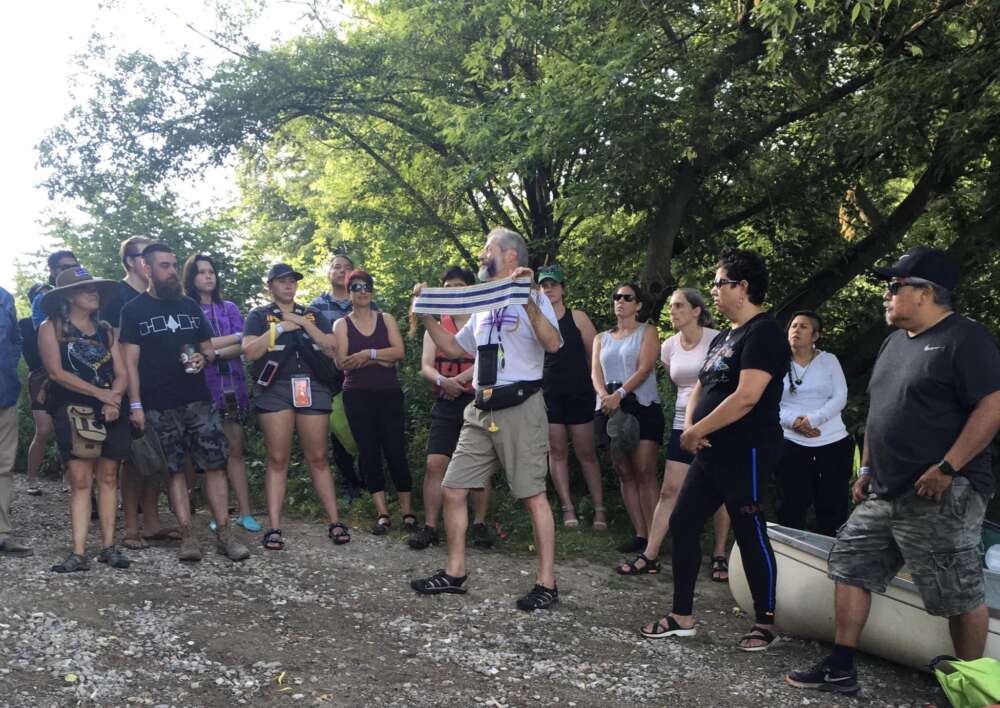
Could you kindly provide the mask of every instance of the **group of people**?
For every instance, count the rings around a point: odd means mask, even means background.
[[[836,357],[818,347],[823,321],[814,311],[796,312],[784,328],[763,308],[770,280],[764,259],[752,250],[725,249],[718,261],[710,293],[726,323],[718,329],[699,290],[679,287],[669,300],[672,335],[661,343],[655,325],[640,320],[644,294],[636,283],[622,283],[610,293],[615,325],[599,334],[587,313],[566,307],[567,276],[557,264],[531,271],[523,237],[499,227],[490,232],[480,255],[479,282],[535,284],[520,301],[504,285],[490,287],[487,307],[470,271],[450,267],[439,283],[461,305],[411,316],[411,337],[424,324],[421,372],[434,391],[423,488],[424,523],[415,516],[406,450],[405,405],[397,369],[405,347],[397,320],[374,304],[375,279],[342,254],[330,261],[330,290],[305,307],[294,300],[302,275],[286,264],[275,264],[265,276],[270,301],[246,314],[221,296],[218,268],[210,256],[193,254],[181,270],[171,248],[142,236],[122,243],[123,282],[94,279],[67,250],[49,257],[52,287],[32,290],[33,327],[12,326],[3,346],[24,340],[36,434],[28,455],[30,493],[46,438],[54,432],[71,483],[72,551],[53,571],[85,570],[92,483],[96,478],[103,547],[98,560],[120,569],[129,563],[113,538],[120,475],[125,519],[125,548],[141,547],[148,538],[178,538],[181,560],[198,560],[202,553],[190,522],[186,467],[202,472],[219,552],[238,562],[250,552],[230,531],[227,488],[233,487],[240,511],[234,522],[262,535],[264,549],[284,549],[281,521],[293,434],[297,435],[334,544],[349,543],[352,531],[339,518],[328,446],[347,486],[366,488],[378,512],[371,532],[384,535],[392,526],[382,459],[388,467],[411,548],[439,544],[442,521],[447,537],[447,567],[410,584],[420,594],[466,593],[465,542],[472,496],[474,543],[492,544],[486,521],[492,477],[502,467],[513,497],[523,500],[532,522],[537,560],[535,584],[516,604],[525,611],[547,608],[559,600],[555,569],[555,523],[546,490],[551,475],[565,527],[579,527],[580,516],[571,494],[568,451],[571,442],[593,505],[593,531],[608,530],[597,445],[608,444],[634,537],[619,550],[637,554],[615,568],[624,575],[656,574],[665,535],[672,536],[672,610],[639,629],[649,639],[695,635],[694,594],[702,558],[700,537],[707,520],[713,520],[712,580],[727,580],[726,541],[733,531],[753,597],[756,620],[737,647],[761,652],[775,643],[777,568],[764,517],[763,493],[772,476],[780,487],[779,522],[802,529],[813,506],[817,531],[836,536],[829,573],[837,582],[838,631],[833,653],[814,668],[787,676],[793,686],[849,693],[859,690],[852,662],[871,591],[880,591],[905,560],[930,612],[949,616],[957,654],[965,659],[983,652],[986,618],[977,535],[993,485],[988,446],[1000,425],[1000,352],[986,329],[954,312],[949,294],[958,282],[958,269],[944,251],[919,247],[877,274],[886,280],[886,321],[898,327],[881,349],[869,387],[871,402],[858,481],[851,487],[855,447],[840,415],[847,401],[847,383]],[[243,451],[243,427],[252,406],[265,440],[267,528],[251,515]],[[164,529],[157,514],[158,477],[129,459],[133,437],[160,448],[179,529]],[[9,534],[9,466],[0,458],[0,553],[31,552]],[[656,378],[658,361],[677,391],[668,438]],[[19,384],[0,376],[0,448]],[[350,432],[330,435],[331,410],[345,414]],[[658,485],[657,458],[666,436],[666,469]],[[431,289],[421,283],[414,288],[415,304]],[[860,504],[848,519],[848,496]],[[249,363],[252,397],[241,360]],[[37,359],[30,355],[37,326]]]

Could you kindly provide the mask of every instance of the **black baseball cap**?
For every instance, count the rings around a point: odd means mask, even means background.
[[[294,277],[296,281],[302,280],[304,276],[300,273],[294,270],[290,265],[283,263],[276,263],[269,270],[265,281],[269,284],[275,279],[290,276]]]
[[[936,284],[948,290],[954,289],[960,278],[960,271],[958,265],[949,254],[942,250],[925,246],[917,246],[904,253],[892,266],[873,269],[875,274],[879,277],[886,280],[896,277],[909,277],[920,278]]]

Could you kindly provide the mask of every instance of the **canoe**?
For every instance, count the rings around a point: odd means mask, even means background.
[[[768,523],[768,533],[777,561],[776,624],[780,631],[802,638],[833,642],[835,633],[834,584],[827,576],[827,560],[834,538]],[[904,571],[891,581],[885,593],[873,593],[871,611],[859,644],[859,649],[902,665],[925,669],[932,657],[954,653],[946,618],[929,615],[915,586]],[[1000,659],[1000,574],[984,568],[990,615],[985,655]],[[738,546],[734,544],[730,559],[730,590],[740,608],[753,616],[753,605]]]

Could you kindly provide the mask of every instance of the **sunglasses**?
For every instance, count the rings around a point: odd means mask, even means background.
[[[895,281],[890,283],[886,286],[888,291],[892,296],[896,296],[901,288],[906,287],[925,287],[924,283],[901,282]]]
[[[716,289],[720,289],[726,285],[735,286],[740,284],[741,280],[725,279],[720,279],[713,281],[713,285]]]
[[[349,291],[354,292],[369,292],[369,293],[373,291],[373,286],[367,283],[352,283],[349,287]]]
[[[75,268],[77,268],[81,265],[78,263],[65,263],[56,265],[56,270],[61,273],[61,272]]]
[[[133,251],[131,252],[127,252],[126,254],[126,258],[137,258],[142,256],[142,251]]]
[[[636,297],[632,294],[622,293],[614,293],[613,296],[613,301],[623,300],[630,303],[636,301]]]

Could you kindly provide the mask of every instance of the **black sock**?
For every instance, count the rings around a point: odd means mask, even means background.
[[[828,660],[830,667],[836,670],[843,671],[848,671],[852,669],[854,664],[854,660],[855,648],[838,644],[834,644],[832,652]]]

